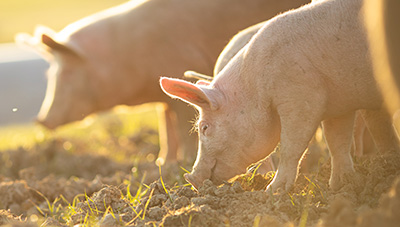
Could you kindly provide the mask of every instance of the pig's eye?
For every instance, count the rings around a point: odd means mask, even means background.
[[[204,135],[206,131],[209,127],[209,125],[207,124],[201,124],[200,127],[200,132]]]

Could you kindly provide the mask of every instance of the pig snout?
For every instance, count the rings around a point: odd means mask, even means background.
[[[60,126],[66,123],[66,117],[63,115],[59,113],[55,113],[51,110],[47,110],[45,111],[41,110],[37,116],[35,120],[35,122],[51,130],[55,129]]]
[[[50,107],[46,106],[42,107],[37,116],[35,122],[49,129],[55,129],[63,125],[73,122],[79,121],[85,118],[89,113],[93,112],[90,105],[79,105],[79,103],[75,103],[75,106],[72,108],[68,108],[72,105],[65,104],[64,106],[56,105],[51,105]]]
[[[198,189],[201,184],[201,179],[198,179],[200,178],[194,176],[194,175],[190,173],[188,173],[184,174],[184,176],[185,180],[191,184],[194,188]]]
[[[185,173],[184,176],[185,180],[191,184],[194,188],[198,189],[202,186],[204,181],[208,179],[212,181],[215,184],[219,184],[223,182],[215,179],[213,176],[209,177],[205,177],[198,174],[189,173]]]
[[[199,158],[201,159],[196,160],[193,169],[191,173],[187,173],[183,176],[189,183],[197,189],[202,186],[204,180],[208,179],[212,179],[212,173],[216,165],[216,160],[207,158],[205,159]]]
[[[210,179],[215,185],[221,184],[225,181],[239,174],[244,173],[245,169],[241,170],[240,168],[234,167],[222,162],[218,162],[215,160],[212,162],[207,164],[200,162],[196,165],[191,173],[186,173],[184,176],[185,180],[190,183],[193,187],[197,189],[203,185],[204,180]]]
[[[51,124],[51,122],[46,120],[47,119],[41,118],[36,118],[35,121],[35,123],[39,124],[47,128],[48,129],[52,130],[56,128],[59,125]]]
[[[52,130],[67,123],[75,121],[75,119],[69,118],[66,116],[62,114],[51,112],[46,112],[46,114],[39,113],[35,121],[37,123],[47,128],[48,129]]]
[[[211,179],[211,170],[209,169],[203,169],[199,168],[201,169],[196,169],[190,173],[188,173],[184,174],[184,176],[185,180],[191,184],[194,188],[199,189],[202,185],[204,180],[209,179]]]

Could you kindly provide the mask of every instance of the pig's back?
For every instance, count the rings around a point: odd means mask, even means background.
[[[112,10],[89,17],[75,23],[62,31],[64,37],[68,37],[69,41],[86,53],[93,57],[90,53],[95,53],[100,58],[103,54],[97,53],[101,51],[107,56],[114,53],[114,58],[125,65],[136,65],[149,70],[148,74],[161,73],[168,76],[174,76],[178,73],[182,74],[187,68],[211,74],[215,61],[224,46],[235,33],[251,25],[270,18],[281,12],[291,8],[295,8],[310,1],[308,0],[286,0],[276,1],[254,0],[249,1],[244,4],[242,0],[197,0],[193,1],[181,0],[150,0],[138,5],[134,0]],[[125,62],[129,59],[140,59],[136,61]],[[157,62],[161,67],[153,67]],[[163,71],[153,72],[158,69]],[[165,56],[166,50],[169,55]]]
[[[364,28],[359,16],[363,0],[327,0],[314,3],[299,10],[296,10],[273,19],[264,27],[257,38],[252,40],[246,59],[246,64],[253,65],[248,68],[256,68],[263,65],[260,70],[264,72],[263,86],[269,90],[273,89],[275,94],[287,93],[287,89],[291,88],[295,89],[301,88],[317,95],[325,96],[327,113],[338,114],[350,109],[377,108],[381,105],[381,98],[374,80]]]

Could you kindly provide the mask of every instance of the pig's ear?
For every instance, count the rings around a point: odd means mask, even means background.
[[[55,38],[56,36],[56,32],[44,26],[40,26],[36,28],[35,33],[35,37],[38,37],[41,43],[42,44],[48,48],[50,52],[57,51],[55,52],[60,52],[69,54],[79,56],[77,52],[67,45],[57,41]]]
[[[56,36],[57,38],[57,33],[53,30],[45,26],[40,25],[36,27],[35,32],[35,38],[39,40],[40,45],[44,47],[47,51],[52,53],[55,52],[74,55],[79,57],[79,55],[77,51],[76,51],[71,47],[61,42],[57,41]]]
[[[61,51],[69,49],[64,45],[60,43],[55,41],[55,39],[51,37],[52,36],[44,33],[40,35],[40,39],[42,43],[48,47],[53,50],[57,50]]]
[[[55,40],[56,32],[49,28],[44,26],[36,26],[34,37],[26,33],[18,33],[15,37],[15,42],[20,46],[27,47],[33,49],[44,57],[47,58],[51,57],[54,51],[60,51],[70,53],[75,55],[79,55],[69,47]]]
[[[198,80],[196,83],[196,85],[209,86],[211,82],[203,80]]]
[[[206,90],[195,84],[182,80],[163,77],[160,80],[160,84],[163,91],[167,94],[173,98],[177,98],[182,100],[190,104],[197,106],[201,108],[209,108],[212,110],[218,109],[218,104],[215,99],[214,99],[209,95],[207,95]]]

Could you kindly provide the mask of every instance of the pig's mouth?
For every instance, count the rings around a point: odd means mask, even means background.
[[[185,173],[184,176],[185,180],[191,184],[196,190],[197,188],[198,190],[199,186],[195,181],[193,178],[193,176],[189,173]]]
[[[59,127],[70,123],[80,121],[86,118],[87,116],[86,114],[82,114],[78,117],[74,117],[58,119],[58,118],[56,119],[47,117],[37,116],[35,122],[41,125],[50,130],[54,130]]]
[[[215,160],[215,162],[210,171],[210,172],[209,176],[201,178],[201,177],[195,175],[197,174],[192,174],[195,172],[183,174],[185,175],[184,176],[185,180],[191,184],[194,188],[198,190],[198,188],[202,186],[204,180],[209,179],[215,184],[219,183],[217,182],[223,182],[217,179],[219,178],[216,178],[214,173],[217,165],[217,160]]]
[[[35,121],[38,125],[39,124],[44,127],[50,130],[53,130],[59,126],[57,125],[50,124],[49,122],[48,122],[44,120],[40,119],[36,119]]]
[[[217,165],[217,161],[216,161],[214,166],[211,168],[211,172],[210,179],[214,184],[221,184],[222,182],[222,180],[221,180],[215,176],[215,170]]]

